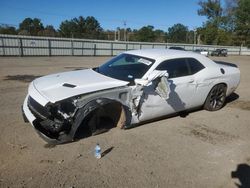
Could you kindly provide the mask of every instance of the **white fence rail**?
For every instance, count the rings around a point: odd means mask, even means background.
[[[189,51],[192,51],[196,49],[205,49],[210,52],[218,48],[226,48],[229,55],[250,55],[250,49],[245,47],[233,46],[227,46],[205,45],[182,44],[174,43],[157,43],[121,41],[115,41],[95,40],[83,39],[63,38],[41,37],[28,36],[8,35],[4,35],[0,34],[0,56],[113,56],[127,50],[139,49],[152,48],[168,48],[172,46],[177,46],[182,47]]]

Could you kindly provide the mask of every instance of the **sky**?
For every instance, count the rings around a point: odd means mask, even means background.
[[[0,0],[0,24],[9,24],[18,27],[19,23],[27,17],[36,18],[40,18],[45,27],[47,25],[53,25],[57,30],[59,27],[61,22],[65,20],[69,20],[75,17],[84,16],[82,17],[94,16],[99,22],[103,29],[115,30],[118,27],[123,28],[125,22],[127,28],[138,29],[147,25],[152,25],[156,29],[161,29],[167,32],[167,29],[175,24],[180,23],[186,26],[191,30],[203,25],[201,24],[206,21],[205,17],[198,16],[197,11],[199,9],[198,0],[70,0]]]

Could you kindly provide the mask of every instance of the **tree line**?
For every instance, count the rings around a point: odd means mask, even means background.
[[[206,44],[221,45],[241,45],[250,47],[250,0],[224,0],[223,7],[220,0],[202,0],[198,2],[199,9],[197,11],[198,15],[202,16],[206,16],[207,20],[201,27],[189,30],[188,27],[180,23],[175,24],[166,31],[156,29],[150,25],[144,26],[140,29],[122,28],[118,28],[115,30],[104,30],[96,18],[92,16],[74,18],[69,20],[62,21],[58,29],[56,29],[51,25],[44,26],[41,20],[37,18],[26,18],[20,23],[18,29],[12,26],[4,25],[0,25],[0,33],[5,34],[12,34],[25,35],[38,36],[57,37],[78,38],[92,39],[132,41],[151,42],[162,42]]]

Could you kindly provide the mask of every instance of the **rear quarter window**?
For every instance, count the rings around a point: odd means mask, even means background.
[[[168,74],[169,74],[169,78],[175,78],[179,77],[188,76],[190,73],[187,62],[185,58],[178,58],[180,59],[175,59],[167,60],[158,65],[159,66],[155,69],[158,70],[167,70]]]
[[[180,77],[187,76],[195,74],[205,68],[203,64],[202,64],[197,60],[193,58],[177,58],[179,59],[175,59],[167,60],[158,65],[159,66],[155,69],[158,70],[167,70],[168,74],[169,74],[169,78],[175,78]]]
[[[205,68],[203,64],[202,64],[197,60],[193,58],[189,58],[185,59],[187,60],[189,67],[190,71],[190,75],[192,75],[200,71]]]

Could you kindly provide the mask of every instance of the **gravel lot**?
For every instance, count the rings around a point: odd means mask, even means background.
[[[52,73],[77,69],[84,67],[94,67],[105,61],[109,57],[0,57],[0,170],[0,187],[174,187],[178,188],[185,187],[201,187],[236,188],[237,184],[250,187],[250,87],[250,56],[230,56],[225,58],[217,58],[217,60],[234,63],[238,65],[241,71],[241,83],[235,94],[223,109],[214,113],[202,110],[190,113],[186,118],[178,116],[147,124],[127,130],[112,129],[106,133],[84,139],[71,143],[52,147],[48,145],[38,136],[30,125],[23,122],[20,108],[27,93],[28,83],[36,77]],[[103,151],[108,150],[107,154],[99,160],[94,157],[93,150],[98,141]]]

